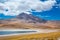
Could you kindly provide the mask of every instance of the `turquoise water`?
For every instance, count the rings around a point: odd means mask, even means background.
[[[22,33],[26,33],[37,32],[35,31],[0,31],[0,35],[4,35],[11,34]]]

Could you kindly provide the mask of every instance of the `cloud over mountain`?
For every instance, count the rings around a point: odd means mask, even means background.
[[[56,2],[56,0],[48,0],[43,2],[40,0],[8,0],[3,3],[0,3],[1,5],[0,6],[0,10],[1,12],[0,13],[2,13],[6,15],[17,15],[23,12],[27,12],[29,15],[31,11],[32,11],[32,9],[38,12],[40,12],[47,11],[52,9]],[[30,12],[28,12],[29,10]],[[7,12],[7,10],[8,10],[8,11]]]

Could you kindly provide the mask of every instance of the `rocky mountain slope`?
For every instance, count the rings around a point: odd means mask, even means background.
[[[37,17],[30,14],[22,13],[17,16],[16,17],[16,18],[5,20],[0,20],[0,28],[22,28],[26,29],[33,28],[60,28],[60,21],[50,21]]]

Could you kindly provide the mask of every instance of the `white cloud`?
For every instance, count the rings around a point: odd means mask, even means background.
[[[1,8],[0,9],[4,9],[1,11],[6,15],[17,15],[21,13],[21,12],[25,12],[29,14],[31,13],[27,12],[32,10],[30,9],[36,10],[38,12],[48,11],[49,10],[55,5],[56,1],[57,0],[48,0],[44,2],[43,2],[39,0],[9,0],[3,3],[0,3],[1,4],[3,5],[0,5],[1,6],[3,7]],[[4,11],[7,9],[8,9],[8,11]]]
[[[9,0],[0,0],[1,3],[3,3]]]
[[[36,15],[36,16],[44,18],[49,18],[51,16],[46,15],[42,16],[44,15]]]

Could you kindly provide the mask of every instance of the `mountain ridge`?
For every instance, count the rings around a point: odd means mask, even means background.
[[[26,29],[27,27],[27,29],[34,28],[39,28],[37,29],[44,28],[60,28],[60,21],[56,21],[54,20],[52,21],[43,19],[32,15],[30,14],[22,13],[20,14],[14,18],[6,20],[0,20],[0,28],[22,28]]]
[[[20,14],[15,18],[22,19],[28,21],[30,20],[32,22],[37,23],[35,22],[43,23],[47,22],[47,20],[40,18],[36,16],[34,16],[31,14],[22,13]]]

